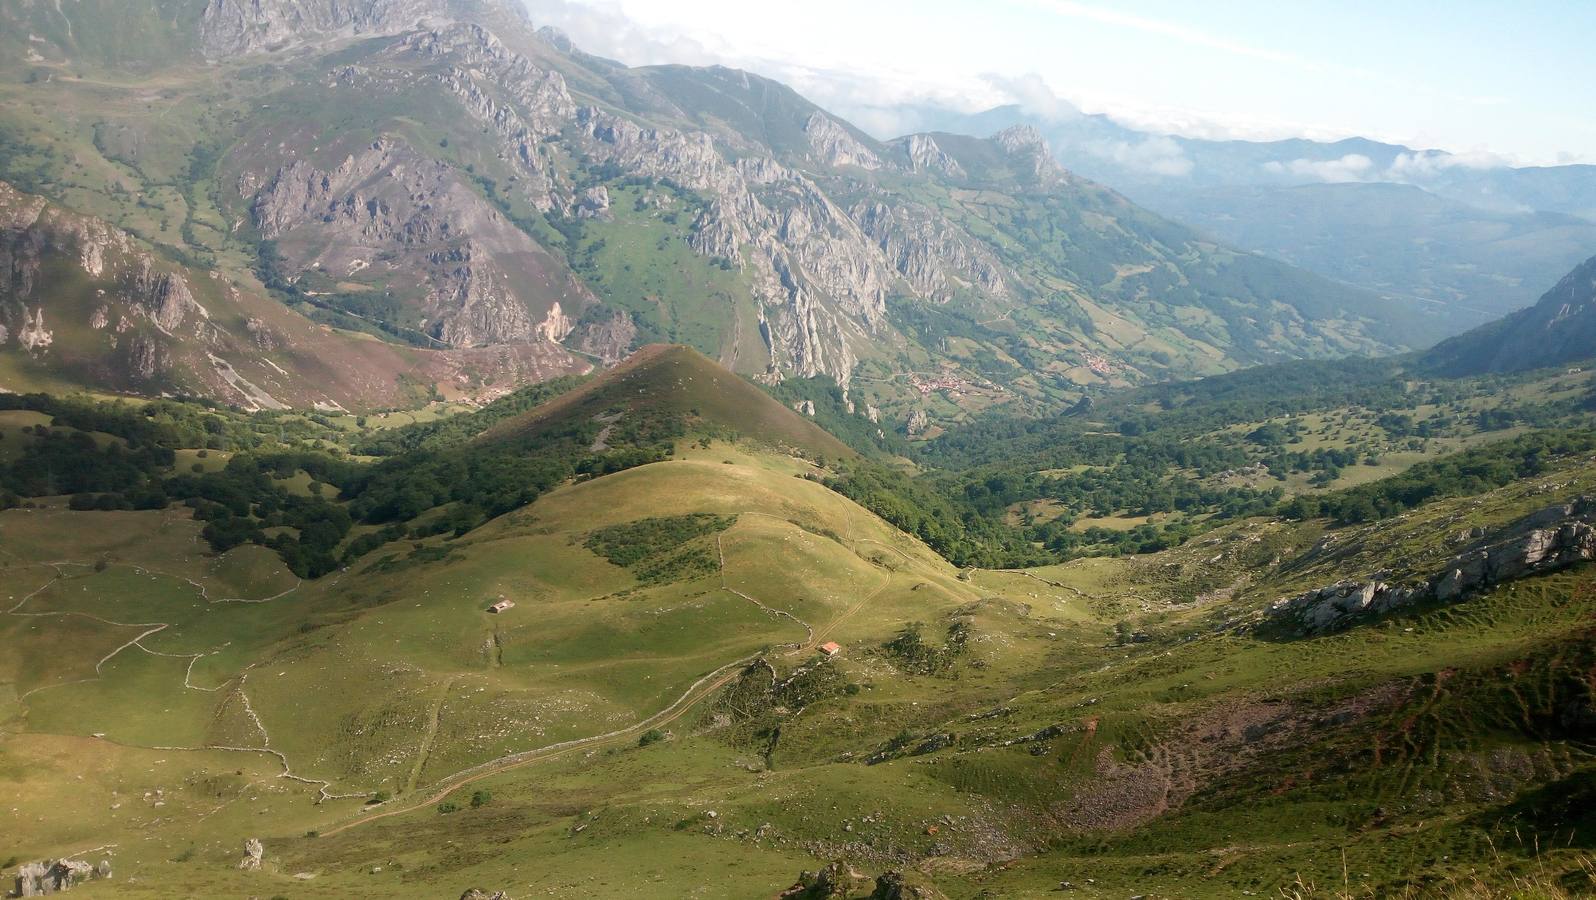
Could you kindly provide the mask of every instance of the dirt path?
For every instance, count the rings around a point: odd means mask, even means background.
[[[755,657],[750,656],[729,663],[701,678],[670,706],[651,717],[628,727],[603,734],[559,743],[494,760],[444,779],[436,789],[419,801],[368,815],[322,831],[321,836],[328,836],[381,819],[411,812],[440,802],[451,794],[472,783],[523,766],[568,755],[576,752],[634,740],[650,729],[665,726],[677,720],[699,702],[736,678]]]
[[[755,654],[732,661],[702,677],[669,706],[650,717],[627,727],[595,736],[575,739],[499,758],[444,778],[420,800],[390,809],[383,809],[321,831],[321,836],[330,836],[380,819],[406,814],[437,803],[470,784],[524,766],[625,742],[634,741],[649,730],[666,726],[680,719],[701,702],[738,677],[742,669],[759,657]],[[818,630],[782,611],[772,609],[756,599],[730,588],[726,589],[774,614],[786,615],[810,630],[809,638],[789,652],[789,656],[813,652],[826,637],[882,593],[890,585],[891,573],[887,572],[881,584]],[[719,557],[724,586],[724,553]]]
[[[76,610],[20,611],[29,600],[68,577],[63,568],[69,566],[92,570],[94,565],[69,560],[45,563],[29,563],[54,569],[55,576],[0,613],[22,617],[53,617],[76,616],[118,627],[144,629],[136,637],[118,646],[95,663],[95,677],[40,686],[18,696],[19,702],[43,690],[100,680],[104,666],[123,651],[134,648],[152,656],[190,660],[184,675],[184,689],[208,692],[218,692],[234,680],[229,678],[216,687],[206,688],[192,683],[192,669],[200,658],[220,652],[220,647],[205,653],[169,653],[150,649],[141,642],[171,626],[166,622],[127,623]],[[157,746],[146,749],[182,752],[205,752],[210,751],[264,753],[275,757],[283,768],[277,777],[318,787],[318,803],[329,800],[365,797],[367,793],[335,794],[330,791],[331,781],[309,778],[295,774],[286,756],[269,746],[270,737],[265,725],[251,704],[244,688],[251,667],[247,667],[237,678],[237,688],[246,713],[261,734],[261,747],[209,746],[199,747]],[[260,599],[228,598],[210,599],[204,585],[187,578],[137,566],[128,566],[136,572],[163,576],[187,583],[208,603],[261,603],[280,598],[298,589],[303,582],[273,596]]]
[[[442,707],[446,703],[451,689],[461,676],[457,674],[446,679],[437,699],[430,709],[429,718],[417,756],[416,761],[402,791],[408,793],[415,790],[416,785],[428,759],[439,727]]]

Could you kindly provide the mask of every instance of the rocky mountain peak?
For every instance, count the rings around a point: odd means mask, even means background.
[[[1038,129],[1028,124],[1020,124],[1004,129],[993,136],[993,140],[1013,157],[1025,160],[1032,173],[1039,178],[1046,180],[1062,178],[1066,173],[1062,166],[1056,161],[1045,139]]]
[[[582,52],[575,44],[566,32],[553,26],[544,25],[536,30],[538,37],[560,52],[570,55],[575,55]]]
[[[475,13],[489,12],[502,15],[515,9],[499,0],[208,0],[201,18],[200,34],[202,51],[211,58],[291,48],[295,46],[360,35],[394,34],[420,27],[431,27]]]
[[[826,115],[816,112],[805,121],[804,128],[814,154],[825,165],[833,167],[853,166],[871,170],[881,168],[881,159],[845,128]]]
[[[907,157],[910,169],[915,172],[930,172],[950,177],[963,178],[966,174],[962,166],[952,157],[946,153],[930,134],[914,134],[894,141],[892,145],[901,150]]]

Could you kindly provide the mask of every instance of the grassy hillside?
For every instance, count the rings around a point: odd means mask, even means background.
[[[678,345],[650,345],[640,350],[600,378],[524,414],[498,423],[477,438],[479,446],[518,441],[570,427],[572,423],[600,422],[612,435],[668,427],[671,422],[686,432],[739,437],[819,457],[843,458],[855,455],[847,446],[791,409],[786,408],[746,380],[731,373],[692,348]]]
[[[1263,606],[1306,588],[1395,566],[1424,571],[1443,562],[1459,529],[1499,527],[1533,509],[1596,490],[1596,470],[1582,457],[1484,494],[1429,502],[1401,519],[1351,526],[1255,519],[1223,527],[1179,550],[1018,571],[956,570],[919,543],[815,481],[815,466],[767,445],[683,438],[669,460],[563,484],[470,532],[394,539],[340,571],[302,582],[261,546],[209,554],[187,509],[70,512],[58,498],[2,513],[0,640],[17,649],[0,670],[0,777],[9,795],[6,853],[29,859],[111,845],[118,879],[83,894],[433,897],[475,884],[520,894],[766,896],[835,858],[870,877],[895,869],[952,897],[1050,895],[1065,880],[1085,897],[1274,895],[1301,882],[1360,896],[1446,896],[1461,881],[1539,874],[1581,891],[1581,852],[1591,850],[1589,733],[1580,712],[1591,702],[1588,567],[1526,580],[1451,606],[1420,608],[1325,638],[1285,639],[1253,627]],[[262,872],[236,870],[246,836],[268,847]],[[589,387],[554,402],[569,415],[600,392]],[[827,640],[843,647],[833,659],[814,652]]]

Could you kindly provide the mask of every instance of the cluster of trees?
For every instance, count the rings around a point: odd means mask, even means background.
[[[14,505],[27,497],[71,494],[74,509],[157,509],[179,501],[193,508],[211,548],[220,552],[250,541],[273,548],[300,577],[317,577],[394,539],[443,533],[464,534],[487,519],[522,506],[569,478],[595,476],[666,458],[682,424],[667,417],[636,416],[611,436],[614,448],[591,452],[595,424],[583,422],[480,445],[469,444],[467,438],[578,383],[568,378],[559,383],[527,389],[457,421],[403,428],[380,448],[394,453],[376,464],[361,464],[303,443],[285,446],[289,434],[320,433],[312,420],[268,414],[240,415],[214,405],[169,401],[140,404],[112,403],[37,395],[0,395],[0,409],[25,409],[51,416],[53,425],[29,426],[26,444],[9,465],[0,466],[0,505]],[[198,446],[234,451],[220,471],[175,471],[176,449]],[[289,491],[282,482],[303,471],[313,480],[311,497]],[[356,522],[384,526],[344,544]],[[440,507],[446,509],[421,524],[412,521]]]
[[[357,442],[353,450],[360,455],[388,457],[419,450],[434,450],[461,445],[499,422],[523,413],[579,386],[588,380],[590,376],[562,376],[548,381],[523,387],[477,410],[384,430],[371,437]]]
[[[1558,430],[1529,433],[1509,440],[1493,443],[1413,466],[1403,473],[1365,485],[1320,495],[1296,497],[1280,506],[1280,515],[1294,519],[1328,517],[1340,524],[1353,524],[1391,517],[1439,498],[1474,495],[1544,472],[1555,459],[1596,450],[1596,430]]]
[[[823,484],[860,504],[900,529],[916,536],[955,565],[994,568],[1044,564],[1053,560],[1046,552],[1029,542],[1018,530],[979,513],[946,488],[941,489],[926,479],[913,478],[898,469],[870,461],[855,461],[839,466],[839,474],[823,479]]]

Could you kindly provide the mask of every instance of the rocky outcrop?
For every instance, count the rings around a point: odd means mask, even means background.
[[[414,28],[420,23],[448,18],[453,4],[445,0],[366,0],[352,3],[341,0],[209,0],[202,15],[200,29],[201,50],[211,59],[283,49],[311,41],[323,41],[360,35],[390,34]]]
[[[784,900],[845,900],[856,895],[871,884],[870,879],[840,860],[835,861],[816,871],[802,871],[797,882],[777,896]]]
[[[631,315],[624,311],[616,310],[603,317],[579,326],[574,345],[583,352],[597,357],[608,365],[616,363],[627,357],[637,340],[638,329]]]
[[[578,218],[595,219],[602,221],[613,219],[610,209],[610,201],[607,189],[603,186],[595,186],[584,191],[578,199],[575,206],[575,213]]]
[[[924,409],[916,409],[909,414],[905,424],[905,432],[910,438],[922,436],[929,428],[930,424],[929,416]]]
[[[946,894],[926,885],[911,883],[904,873],[889,871],[878,876],[868,900],[946,900]]]
[[[243,856],[238,864],[237,868],[244,871],[257,871],[261,868],[264,856],[264,848],[262,842],[255,838],[249,838],[243,844]]]
[[[54,338],[53,333],[45,327],[43,307],[38,307],[30,313],[24,310],[21,327],[17,331],[17,340],[22,349],[31,354],[37,354],[50,346]]]
[[[20,867],[15,878],[14,897],[32,897],[64,892],[91,880],[112,878],[112,872],[109,860],[101,860],[96,866],[76,859],[63,858],[25,864]]]
[[[1064,180],[1068,174],[1056,160],[1041,133],[1033,125],[1013,125],[995,134],[992,139],[1017,161],[1018,166],[1044,184],[1049,184]]]
[[[508,900],[508,895],[502,891],[489,892],[478,888],[469,888],[461,895],[460,900]]]
[[[1543,509],[1477,541],[1474,547],[1456,556],[1427,580],[1397,585],[1378,580],[1340,582],[1275,602],[1268,610],[1269,618],[1308,635],[1338,631],[1365,619],[1427,602],[1455,602],[1477,592],[1526,576],[1555,571],[1596,557],[1596,499],[1584,498]]]
[[[155,269],[151,258],[146,256],[141,259],[129,289],[129,299],[135,308],[142,312],[163,332],[171,333],[180,327],[191,312],[204,312],[194,299],[186,282],[181,275]]]
[[[254,190],[249,209],[261,234],[276,241],[286,265],[296,273],[316,268],[342,278],[354,277],[419,282],[426,290],[421,311],[429,334],[447,347],[467,347],[564,339],[574,325],[569,317],[594,300],[564,266],[465,183],[454,168],[422,156],[402,140],[386,138],[352,149],[337,166],[326,170],[300,159],[281,167]],[[247,193],[257,180],[245,179],[240,188]]]
[[[880,169],[882,165],[880,158],[844,127],[826,115],[816,111],[806,121],[804,127],[813,155],[821,164],[831,167],[845,167],[849,166],[870,170]]]
[[[915,134],[894,141],[892,146],[902,152],[906,158],[909,170],[918,173],[930,173],[955,178],[966,178],[967,174],[961,165],[940,147],[932,136],[924,134]]]

